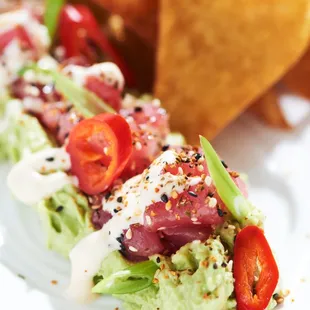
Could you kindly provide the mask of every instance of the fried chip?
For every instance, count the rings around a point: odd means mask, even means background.
[[[250,107],[250,111],[270,126],[285,129],[291,129],[292,127],[288,122],[281,108],[279,101],[279,93],[276,88],[277,87],[273,87],[270,89]]]
[[[306,98],[310,99],[310,47],[306,52],[300,60],[283,78],[283,82],[289,90],[297,94]]]
[[[309,12],[310,0],[270,0],[266,2],[241,0],[237,2],[232,0],[196,0],[190,4],[185,0],[174,1],[170,0],[162,0],[160,4],[160,25],[157,72],[156,94],[162,101],[164,106],[171,114],[172,130],[184,132],[189,143],[195,143],[199,133],[212,138],[225,126],[239,114],[252,102],[274,84],[302,54],[308,44],[310,16]]]

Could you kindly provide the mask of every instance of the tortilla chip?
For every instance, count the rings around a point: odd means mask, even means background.
[[[258,117],[266,123],[274,127],[285,129],[292,129],[291,125],[287,121],[279,102],[279,94],[276,88],[275,86],[270,89],[250,107],[249,111]]]
[[[253,101],[280,78],[304,51],[308,43],[310,19],[309,8],[310,0],[271,0],[264,2],[259,0],[247,1],[220,0],[216,1],[197,0],[191,5],[185,0],[179,0],[177,4],[172,0],[162,0],[160,4],[160,26],[158,54],[156,93],[170,113],[173,131],[182,131],[190,143],[198,142],[198,134],[202,134],[211,139]]]
[[[283,82],[289,90],[297,94],[306,98],[310,99],[310,47],[306,52],[300,60],[283,78]]]

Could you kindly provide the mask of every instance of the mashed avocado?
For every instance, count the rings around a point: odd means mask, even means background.
[[[94,230],[90,220],[90,209],[88,203],[87,198],[72,185],[67,185],[61,190],[55,193],[52,197],[43,200],[38,204],[37,208],[47,236],[47,247],[67,257],[72,248],[75,246],[78,241],[90,233]]]
[[[45,148],[53,146],[52,142],[38,120],[34,117],[23,113],[21,108],[21,104],[19,100],[8,100],[4,112],[4,103],[0,104],[2,111],[1,121],[3,126],[2,131],[0,129],[0,158],[7,158],[13,162],[17,162],[23,157],[30,153],[33,153],[41,150]]]
[[[219,239],[210,238],[207,242],[194,241],[181,248],[177,253],[170,258],[163,256],[155,256],[151,258],[160,267],[156,273],[154,279],[154,285],[142,291],[131,294],[116,295],[114,296],[123,300],[125,309],[130,310],[152,310],[157,309],[166,310],[170,309],[183,310],[199,309],[204,310],[217,310],[234,309],[236,304],[234,299],[229,299],[234,289],[233,284],[232,265],[226,256],[225,250]],[[129,264],[119,253],[114,252],[104,260],[101,270],[97,275],[96,279],[104,278],[115,272],[126,268]]]

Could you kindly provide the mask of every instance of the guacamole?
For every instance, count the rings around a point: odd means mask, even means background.
[[[23,113],[20,101],[18,100],[9,100],[6,104],[5,111],[2,111],[3,117],[1,121],[2,124],[0,132],[0,158],[7,158],[13,162],[18,162],[20,159],[28,154],[36,152],[48,147],[52,147],[53,143],[48,135],[37,119],[33,116]],[[2,110],[4,110],[4,104],[1,104]]]
[[[70,251],[77,243],[81,239],[90,233],[94,230],[90,218],[90,210],[88,203],[87,198],[72,185],[67,185],[61,190],[52,195],[52,197],[43,200],[38,204],[37,208],[40,217],[43,224],[43,228],[46,233],[46,242],[48,248],[57,252],[66,257],[68,256]]]
[[[236,305],[235,301],[231,296],[234,289],[233,284],[232,263],[229,259],[219,238],[210,238],[204,243],[199,241],[195,241],[184,246],[174,255],[171,258],[163,256],[154,256],[150,258],[159,266],[154,278],[154,285],[142,291],[131,294],[116,295],[114,296],[123,300],[125,309],[132,310],[137,310],[172,309],[200,309],[204,310],[215,309],[233,309]],[[101,270],[96,277],[97,282],[115,272],[124,269],[130,265],[118,252],[114,252],[103,261]],[[93,291],[99,293],[95,286]]]

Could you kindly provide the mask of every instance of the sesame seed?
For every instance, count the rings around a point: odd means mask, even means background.
[[[172,198],[176,199],[178,197],[178,193],[176,191],[172,191],[171,196]]]
[[[136,142],[135,145],[136,150],[141,150],[142,148],[142,144],[140,142]]]
[[[222,211],[219,207],[217,210],[219,216],[221,217],[225,216],[224,215],[223,209]]]
[[[228,168],[227,164],[222,160],[221,161],[223,165],[226,169]]]
[[[108,147],[104,147],[103,150],[104,154],[107,155],[108,155]]]
[[[208,176],[205,178],[205,182],[207,186],[211,186],[212,182],[212,180],[210,176]]]
[[[129,250],[132,252],[137,252],[138,251],[135,247],[131,246],[129,246]]]
[[[195,217],[192,217],[191,220],[193,222],[197,222],[199,220]]]
[[[194,192],[193,191],[189,191],[188,194],[193,197],[198,197],[198,195]]]
[[[170,146],[168,143],[166,146],[165,144],[162,148],[163,153],[164,152],[168,150]]]
[[[132,239],[132,230],[130,229],[128,229],[125,235],[128,240]]]
[[[217,203],[217,199],[213,197],[211,199],[210,197],[209,203],[209,207],[212,208],[216,207]]]
[[[195,156],[194,156],[197,161],[202,157],[202,155],[198,153],[196,153]]]
[[[142,112],[143,111],[142,107],[138,106],[137,106],[134,108],[134,112]]]
[[[123,197],[119,196],[117,199],[118,204],[119,203],[122,203],[123,199]]]
[[[50,157],[46,158],[46,161],[50,162],[54,161],[54,157]]]
[[[182,168],[180,167],[178,167],[178,173],[181,175],[185,174],[184,173]]]
[[[160,261],[160,257],[157,257],[156,260],[157,263],[159,264],[161,260]]]
[[[65,208],[63,206],[59,206],[56,208],[56,212],[60,212]]]
[[[146,221],[148,225],[151,225],[152,223],[151,217],[150,216],[146,216]]]
[[[166,194],[162,194],[161,197],[162,202],[167,203],[168,201],[169,200],[167,195]]]
[[[218,267],[217,263],[214,263],[213,266],[214,269],[217,269]]]
[[[198,165],[198,171],[202,172],[204,169],[203,165]]]
[[[111,192],[107,192],[105,195],[105,199],[108,200],[111,196],[112,195]]]
[[[171,201],[168,201],[165,206],[165,208],[168,212],[171,208],[173,206],[171,205]]]

